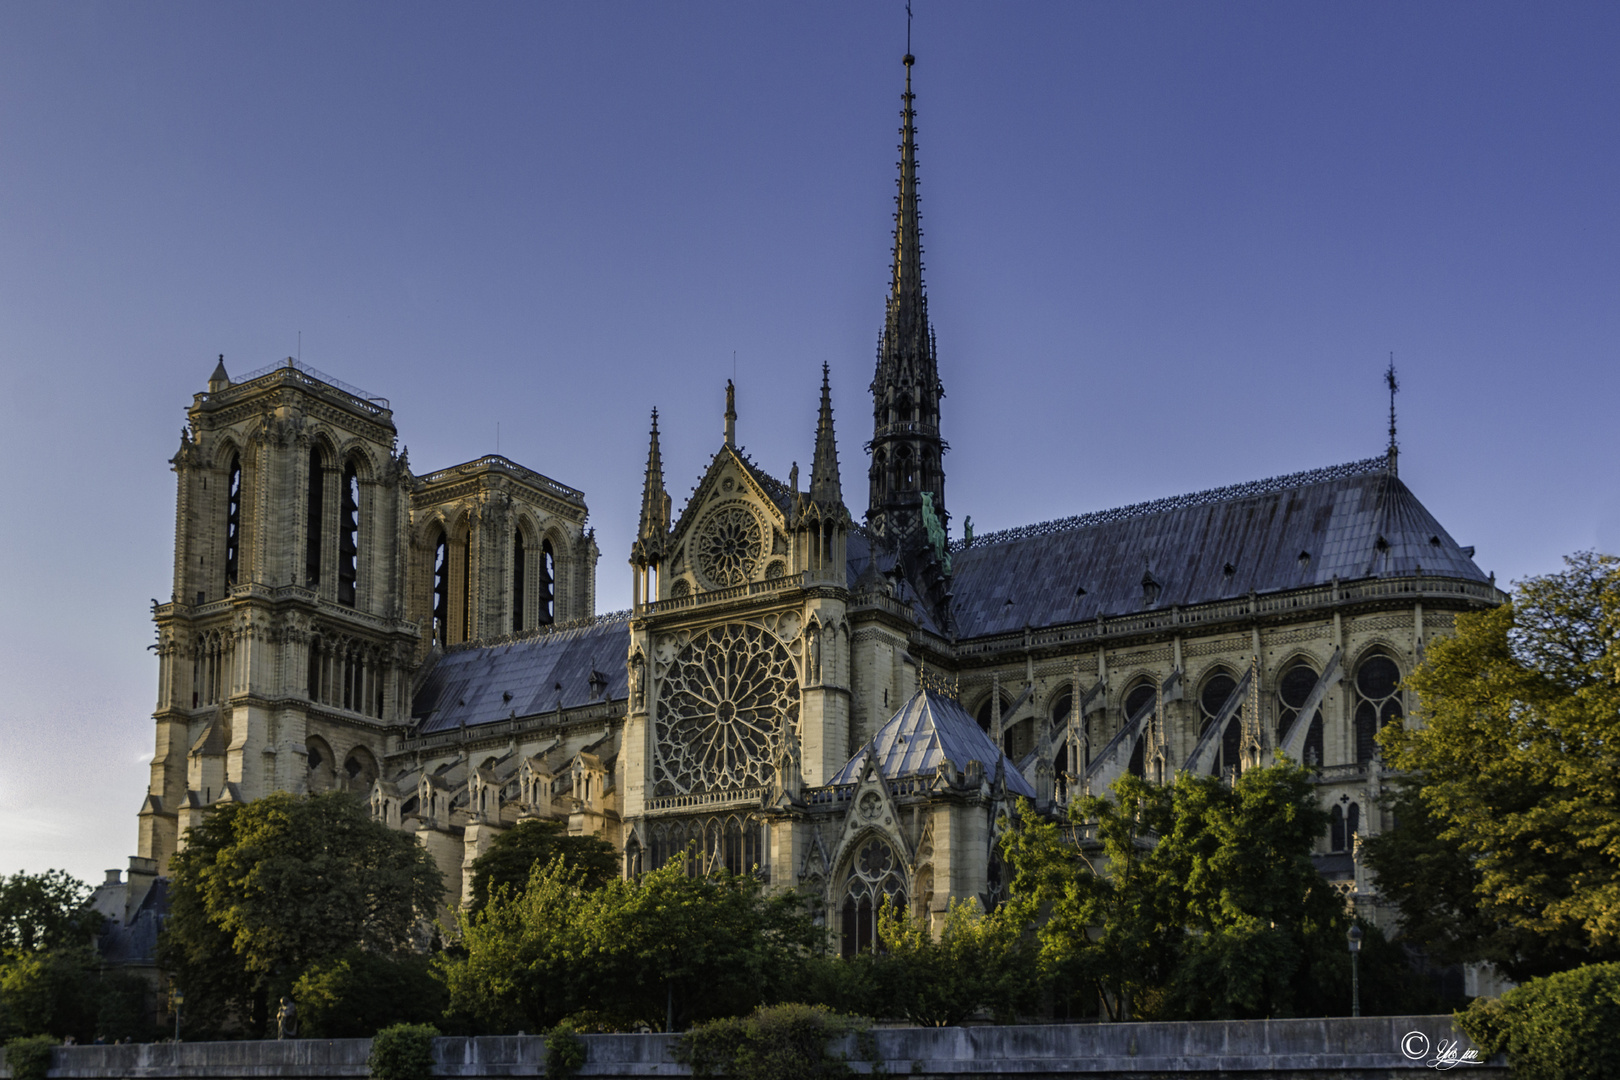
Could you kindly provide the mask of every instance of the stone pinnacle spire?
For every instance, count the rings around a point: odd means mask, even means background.
[[[867,524],[882,545],[896,551],[921,549],[927,542],[923,515],[925,502],[938,527],[948,527],[944,487],[943,456],[948,447],[940,435],[939,407],[943,392],[937,373],[934,338],[929,322],[923,281],[914,102],[911,79],[914,56],[905,55],[906,83],[904,92],[892,278],[873,385],[874,434],[869,448],[872,456]]]
[[[812,500],[827,506],[841,505],[842,499],[832,408],[830,398],[829,367],[824,363],[820,406],[810,484],[809,495]]]
[[[664,486],[656,407],[652,412],[650,441],[638,538],[633,548],[633,557],[645,563],[657,562],[662,559],[664,546],[669,530],[670,500]]]

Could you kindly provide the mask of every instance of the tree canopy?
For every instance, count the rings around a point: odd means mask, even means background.
[[[1401,904],[1407,934],[1449,960],[1489,959],[1518,981],[1594,961],[1620,959],[1620,558],[1586,552],[1567,557],[1565,571],[1519,582],[1509,603],[1485,612],[1458,616],[1456,636],[1435,641],[1405,686],[1416,694],[1421,727],[1393,725],[1380,734],[1381,748],[1390,765],[1413,774],[1397,803],[1397,827],[1371,842],[1369,857],[1384,891]]]
[[[93,938],[102,921],[101,916],[85,906],[91,893],[89,886],[61,870],[50,870],[37,874],[17,873],[7,878],[0,878],[0,952],[27,952],[86,944]]]
[[[571,836],[566,833],[566,822],[559,820],[525,819],[495,838],[490,848],[477,857],[472,866],[471,911],[481,911],[493,893],[503,888],[519,893],[525,888],[535,867],[548,865],[553,859],[560,858],[565,866],[582,871],[582,881],[586,888],[600,887],[619,875],[619,857],[613,846],[598,836]]]
[[[1350,977],[1345,935],[1351,923],[1341,896],[1318,874],[1309,855],[1327,822],[1306,769],[1287,763],[1245,771],[1232,785],[1212,777],[1182,775],[1163,787],[1127,775],[1115,784],[1112,795],[1079,799],[1070,806],[1072,839],[1023,803],[1020,827],[1004,835],[1005,858],[1014,871],[1009,905],[1019,907],[1034,928],[1041,974],[1061,997],[1099,997],[1111,1018],[1212,1019],[1340,1014],[1350,1011]],[[1408,1004],[1399,989],[1400,961],[1373,928],[1368,927],[1362,1000],[1368,1012],[1399,1010]]]
[[[372,820],[359,799],[345,791],[305,797],[276,793],[250,803],[220,805],[187,834],[187,846],[171,862],[171,914],[161,942],[161,956],[178,974],[194,1019],[206,1029],[244,1015],[255,1030],[265,1029],[268,996],[285,992],[306,970],[355,948],[381,955],[400,954],[419,943],[442,898],[442,875],[413,838]]]
[[[760,1003],[776,1000],[795,975],[795,965],[824,939],[796,894],[767,895],[765,884],[752,875],[689,876],[679,859],[634,881],[615,879],[594,890],[586,884],[586,871],[559,858],[535,870],[522,893],[497,892],[480,913],[463,914],[461,950],[439,960],[451,994],[451,1007],[493,1031],[540,1030],[582,1010],[608,1018],[613,1027],[645,1024],[653,1028],[744,1012]]]

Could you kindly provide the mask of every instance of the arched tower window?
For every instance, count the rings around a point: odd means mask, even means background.
[[[1340,805],[1334,804],[1330,811],[1330,850],[1336,852],[1345,851],[1346,843],[1345,817]]]
[[[1403,714],[1398,692],[1400,672],[1394,661],[1386,655],[1376,654],[1361,662],[1354,681],[1356,704],[1354,718],[1357,764],[1366,764],[1376,753],[1376,734],[1383,726],[1400,720]]]
[[[515,528],[513,546],[512,603],[511,629],[514,633],[525,629],[525,617],[526,553],[522,528]]]
[[[342,489],[342,509],[340,521],[339,582],[338,601],[348,606],[355,606],[357,597],[358,559],[360,536],[360,484],[355,463],[351,460],[344,467]]]
[[[470,525],[460,547],[460,560],[459,583],[461,587],[459,598],[461,602],[461,632],[459,640],[464,641],[472,640],[476,636],[474,630],[475,616],[473,597],[471,560],[473,544],[473,535]]]
[[[892,849],[882,840],[873,836],[862,843],[851,861],[844,885],[844,897],[841,907],[841,953],[848,958],[878,945],[876,930],[877,915],[886,898],[895,909],[904,907],[906,902],[902,868]]]
[[[316,589],[320,585],[323,539],[325,474],[324,454],[319,446],[311,446],[306,496],[306,525],[305,586]]]
[[[896,452],[896,479],[898,490],[909,490],[913,487],[915,480],[915,467],[911,448],[907,445],[901,445]]]
[[[229,468],[227,484],[226,547],[225,555],[226,583],[228,587],[238,584],[240,542],[242,518],[242,470],[240,454],[233,454]]]
[[[539,600],[537,613],[539,625],[550,625],[555,621],[556,575],[556,561],[552,542],[548,539],[542,541],[539,571]]]
[[[450,572],[448,538],[444,531],[440,530],[434,544],[432,579],[432,640],[442,648],[449,644],[449,612]]]
[[[1353,848],[1355,842],[1354,838],[1360,833],[1360,812],[1359,803],[1351,802],[1348,807],[1346,814],[1346,845]]]
[[[1199,694],[1199,706],[1201,717],[1199,733],[1201,737],[1215,721],[1237,686],[1236,680],[1225,671],[1208,678]],[[1235,770],[1240,769],[1242,721],[1241,705],[1230,719],[1220,737],[1220,748],[1211,767],[1211,775],[1220,775],[1228,769]]]
[[[1284,673],[1278,684],[1278,719],[1275,744],[1280,747],[1286,735],[1306,703],[1318,679],[1318,674],[1309,664],[1302,661],[1291,666]],[[1323,721],[1319,706],[1313,713],[1303,746],[1303,761],[1311,765],[1320,765],[1323,761]]]

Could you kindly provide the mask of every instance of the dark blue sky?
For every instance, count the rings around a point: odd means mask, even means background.
[[[598,577],[602,608],[623,607],[649,409],[660,407],[671,490],[679,504],[720,439],[723,386],[736,358],[740,441],[772,472],[809,464],[821,363],[831,363],[847,494],[863,510],[862,423],[887,277],[905,22],[901,2],[838,4],[13,4],[0,7],[0,433],[11,526],[0,535],[5,818],[0,871],[61,865],[87,877],[133,852],[156,687],[147,601],[170,590],[174,453],[185,408],[222,352],[237,375],[298,351],[308,364],[389,398],[417,471],[460,462],[495,448],[587,493],[604,554]],[[927,278],[946,392],[948,507],[981,531],[1374,455],[1386,441],[1382,368],[1391,349],[1401,370],[1402,475],[1451,532],[1504,580],[1552,570],[1575,548],[1620,548],[1620,485],[1615,468],[1620,227],[1620,9],[1613,4],[1379,3],[962,4],[917,0],[914,41]]]

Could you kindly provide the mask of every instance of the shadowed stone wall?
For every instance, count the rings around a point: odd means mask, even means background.
[[[877,1029],[873,1033],[882,1065],[890,1075],[956,1079],[991,1074],[1015,1074],[1024,1078],[1087,1076],[1142,1079],[1174,1072],[1198,1072],[1210,1077],[1352,1078],[1356,1080],[1425,1075],[1449,1045],[1460,1055],[1472,1046],[1448,1016],[1179,1023],[1050,1025]],[[268,1077],[307,1080],[365,1077],[369,1040],[308,1040],[277,1042],[237,1042],[70,1047],[54,1051],[52,1078],[181,1078],[209,1080]],[[472,1077],[538,1076],[544,1073],[545,1044],[538,1036],[439,1038],[434,1046],[437,1075]],[[609,1078],[681,1077],[690,1073],[669,1058],[677,1037],[664,1035],[586,1035],[587,1057],[581,1076]],[[1498,1059],[1486,1064],[1457,1066],[1472,1076],[1507,1077],[1507,1067]],[[851,1061],[857,1072],[870,1072],[873,1063]],[[852,1037],[842,1047],[853,1060],[857,1051]]]

